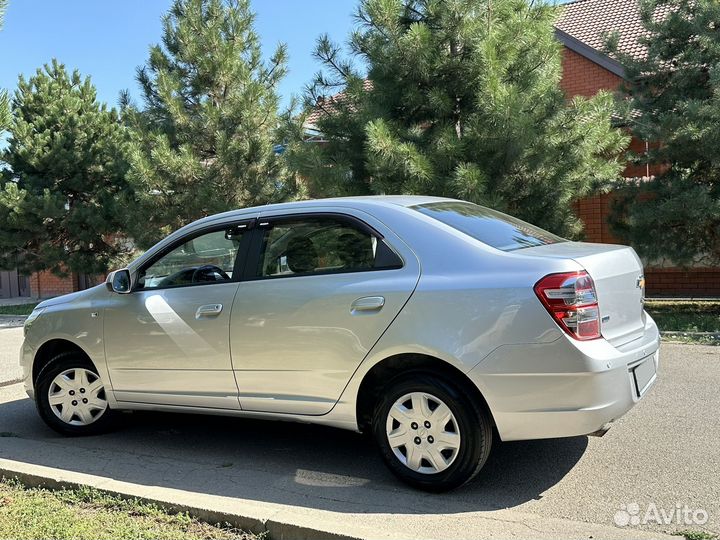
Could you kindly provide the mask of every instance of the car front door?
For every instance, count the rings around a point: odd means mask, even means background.
[[[349,214],[325,213],[297,213],[289,215],[261,215],[255,228],[244,281],[240,285],[233,308],[230,338],[234,368],[242,410],[302,414],[325,414],[333,407],[353,373],[408,300],[418,282],[420,271],[418,261],[412,252],[397,236],[367,215],[357,211]]]
[[[104,335],[107,364],[115,397],[118,401],[182,406],[238,409],[237,388],[232,370],[228,337],[231,310],[249,243],[249,221],[221,226],[191,234],[174,243],[139,269],[135,287],[129,294],[115,294],[104,313]]]

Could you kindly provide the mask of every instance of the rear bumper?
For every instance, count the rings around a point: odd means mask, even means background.
[[[604,339],[580,342],[565,336],[551,343],[502,346],[494,351],[468,374],[482,392],[490,408],[502,440],[520,440],[575,436],[592,433],[621,417],[641,399],[655,383],[656,374],[638,395],[633,369],[646,360],[654,363],[656,373],[659,366],[659,332],[653,320],[648,315],[643,337],[616,348]]]

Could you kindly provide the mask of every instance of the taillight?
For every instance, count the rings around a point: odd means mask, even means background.
[[[551,274],[541,279],[534,287],[535,293],[551,315],[565,332],[575,339],[582,340],[600,339],[600,320],[597,296],[592,278],[584,271],[574,272]]]

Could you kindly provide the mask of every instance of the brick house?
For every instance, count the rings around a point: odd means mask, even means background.
[[[36,272],[27,277],[14,270],[9,271],[0,271],[0,299],[27,298],[47,298],[61,295],[91,287],[101,282],[104,276],[93,276],[77,273],[71,273],[65,277],[59,277],[49,272]]]
[[[601,90],[616,91],[625,79],[624,69],[618,62],[604,53],[605,35],[616,30],[620,35],[619,48],[624,53],[637,56],[643,55],[645,51],[637,39],[645,33],[639,15],[638,0],[578,0],[565,5],[563,12],[556,25],[556,36],[563,46],[562,55],[563,76],[560,84],[568,97],[579,95],[589,97]],[[697,267],[685,270],[668,265],[660,267],[648,267],[645,272],[648,294],[658,296],[720,296],[720,268]],[[586,241],[606,243],[615,243],[619,242],[610,232],[607,221],[613,193],[591,197],[577,202],[576,208],[585,225]],[[629,164],[622,175],[627,178],[650,177],[661,172],[660,166],[640,166]],[[633,138],[629,148],[641,154],[647,147],[647,143]]]
[[[625,78],[624,68],[618,62],[604,53],[605,34],[617,30],[621,35],[619,46],[623,52],[642,56],[644,49],[637,41],[644,31],[639,17],[638,0],[578,0],[566,4],[556,26],[556,36],[563,46],[562,55],[563,74],[560,86],[569,98],[577,95],[589,97],[601,90],[616,91]],[[646,268],[648,294],[674,296],[720,296],[720,268],[695,268],[688,270],[668,266]],[[22,289],[22,282],[6,289],[9,293],[38,297],[48,297],[82,289],[97,283],[99,278],[75,274],[62,279],[45,272],[33,274],[29,279],[8,272],[7,280],[28,280]],[[580,200],[576,203],[576,208],[585,225],[586,240],[591,242],[618,243],[609,230],[607,219],[613,195],[609,193]],[[313,130],[313,120],[331,108],[333,99],[342,99],[342,93],[331,98],[310,115],[306,124],[312,140],[320,142],[323,135]],[[627,178],[650,177],[658,172],[657,168],[629,164],[623,174]],[[646,142],[633,139],[629,147],[640,154],[646,147]],[[0,299],[4,290],[0,279]]]
[[[602,90],[613,92],[619,90],[625,78],[625,71],[619,62],[604,53],[607,34],[616,31],[621,34],[618,45],[623,54],[644,55],[644,48],[637,39],[645,33],[640,17],[638,0],[577,0],[563,5],[563,11],[555,26],[557,40],[562,44],[562,77],[560,84],[567,97],[581,96],[590,97]],[[646,267],[647,293],[654,296],[688,296],[693,297],[720,296],[720,268],[698,267],[684,270],[669,265]],[[584,223],[585,240],[590,242],[609,243],[622,243],[611,234],[607,220],[614,195],[610,193],[577,200],[575,208]],[[321,115],[333,112],[333,102],[343,100],[344,96],[340,93],[325,100],[309,115],[305,126],[310,136],[308,140],[322,142],[322,134],[317,131],[314,124]],[[622,175],[629,179],[647,179],[663,171],[661,166],[637,165],[628,163]],[[632,138],[629,148],[640,155],[647,149],[647,142]]]

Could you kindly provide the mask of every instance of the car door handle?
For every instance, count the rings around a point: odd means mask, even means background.
[[[199,319],[205,317],[210,317],[219,315],[222,312],[223,306],[222,304],[209,304],[198,307],[194,318]]]
[[[356,299],[351,305],[351,313],[378,311],[384,306],[385,300],[383,296],[369,296]]]

